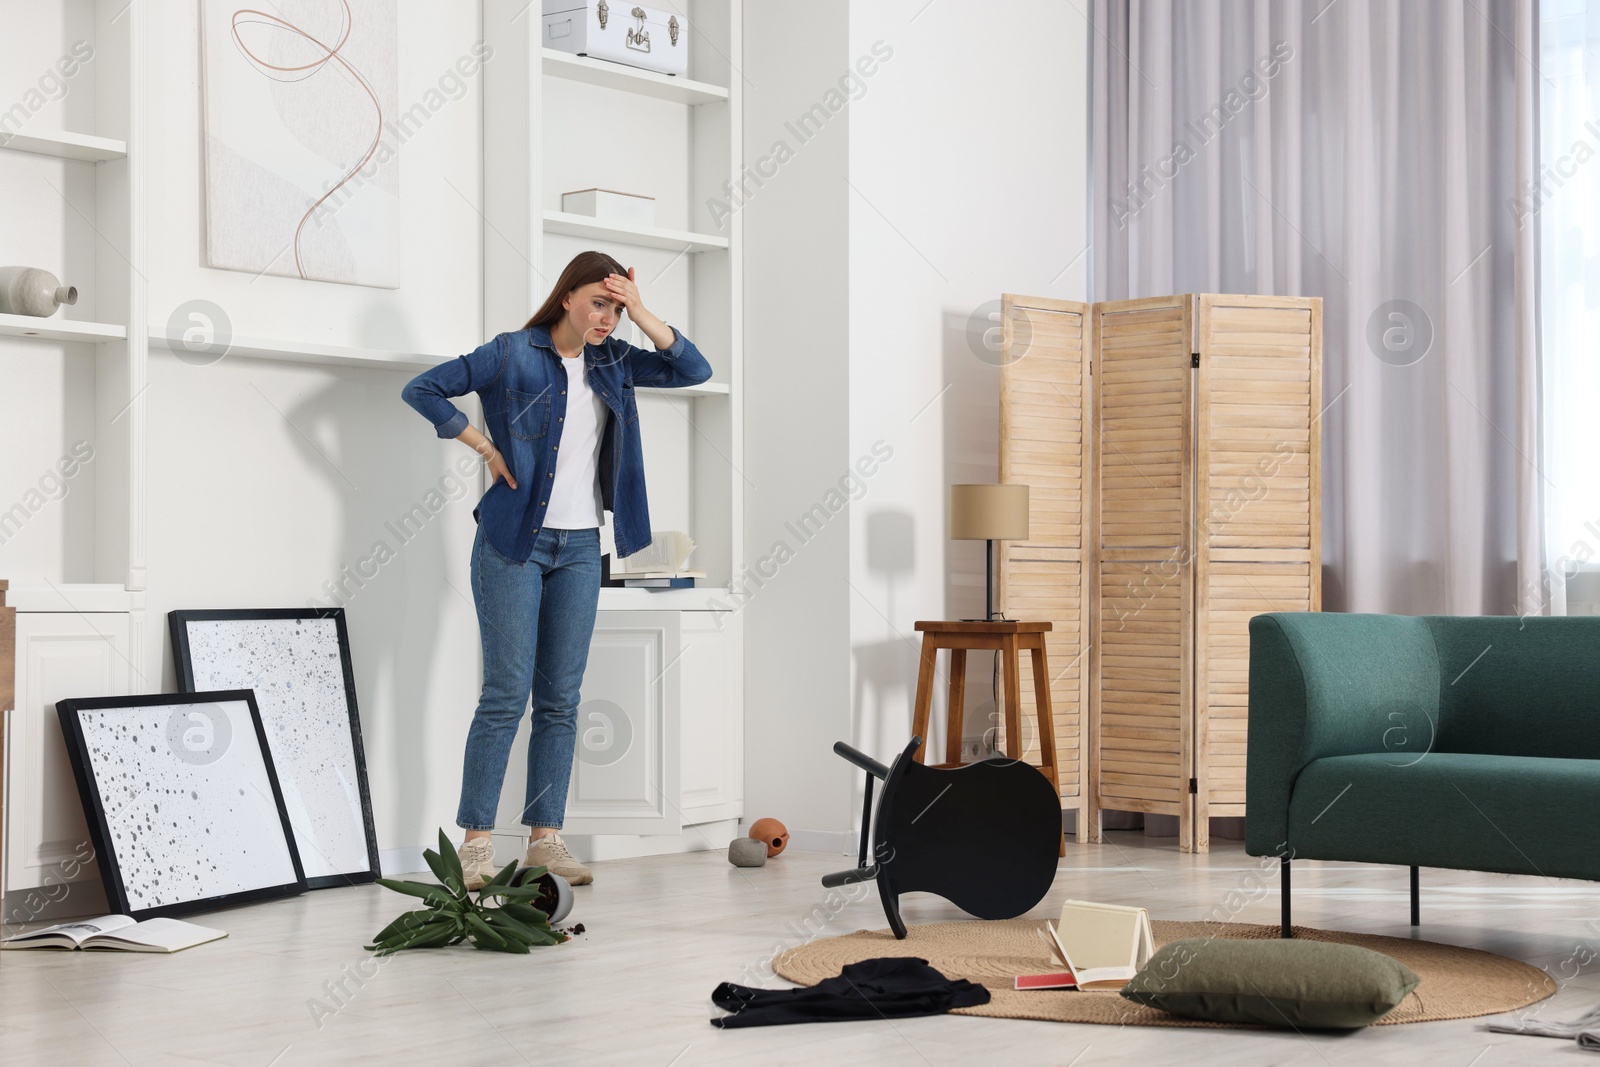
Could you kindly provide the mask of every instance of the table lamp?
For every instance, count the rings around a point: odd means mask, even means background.
[[[1029,487],[1024,484],[955,484],[950,487],[950,538],[955,539],[977,539],[986,541],[985,571],[986,577],[985,616],[982,620],[960,620],[965,621],[992,621],[995,614],[993,610],[993,545],[995,540],[1026,540],[1029,535]]]

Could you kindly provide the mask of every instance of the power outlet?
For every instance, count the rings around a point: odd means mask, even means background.
[[[992,750],[982,738],[964,738],[962,745],[962,756],[963,762],[974,762],[985,759],[992,755]]]

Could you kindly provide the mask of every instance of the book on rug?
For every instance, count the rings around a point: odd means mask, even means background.
[[[171,953],[227,936],[226,932],[166,917],[156,917],[137,922],[127,915],[107,915],[92,919],[60,924],[32,932],[14,935],[0,941],[0,949],[58,948],[91,950],[98,949],[143,952]]]
[[[1075,986],[1080,989],[1098,988],[1117,989],[1137,974],[1155,951],[1147,909],[1138,907],[1069,900],[1063,903],[1058,922],[1052,927],[1047,921],[1046,928],[1053,953],[1074,976]]]
[[[1032,990],[1065,989],[1077,989],[1077,979],[1071,971],[1065,972],[1015,976],[1014,988],[1021,991]]]

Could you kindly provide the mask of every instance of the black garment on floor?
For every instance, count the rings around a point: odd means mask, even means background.
[[[893,957],[871,959],[844,966],[839,977],[826,979],[809,988],[769,990],[722,982],[711,995],[715,1005],[734,1014],[711,1019],[712,1025],[724,1028],[822,1021],[893,1018],[930,1015],[990,1002],[989,990],[964,979],[951,981],[921,958]]]

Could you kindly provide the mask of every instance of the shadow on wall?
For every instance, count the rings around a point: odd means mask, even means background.
[[[880,583],[887,593],[886,613],[901,632],[878,641],[855,643],[851,649],[855,661],[852,706],[855,711],[856,734],[851,743],[880,759],[903,748],[909,737],[920,651],[903,633],[916,634],[896,614],[896,585],[902,575],[908,577],[914,573],[915,549],[914,545],[915,519],[909,512],[885,509],[869,512],[866,522],[866,565],[875,587]]]
[[[297,603],[346,608],[366,758],[376,802],[387,801],[387,810],[378,810],[380,839],[399,844],[424,841],[438,814],[423,810],[430,791],[414,787],[450,764],[427,759],[429,709],[439,650],[457,644],[440,640],[441,619],[461,619],[463,606],[447,602],[461,596],[468,617],[475,616],[466,579],[452,581],[451,574],[466,574],[466,562],[445,559],[445,527],[472,523],[471,510],[479,495],[475,463],[469,476],[457,469],[452,455],[441,469],[439,438],[399,397],[408,374],[362,372],[333,378],[285,412],[300,434],[291,435],[306,468],[326,479],[342,503],[339,514],[328,519],[338,530],[329,540],[338,554],[338,566],[296,585]],[[472,713],[471,705],[445,710],[460,717],[463,734]],[[374,420],[354,420],[355,412],[383,412],[373,433]],[[476,662],[462,669],[476,679]]]
[[[972,309],[945,309],[941,345],[943,381],[950,386],[940,403],[943,426],[942,483],[939,487],[939,540],[945,549],[944,582],[945,619],[982,618],[985,612],[985,542],[949,539],[949,485],[998,482],[1000,357],[996,330],[974,337]],[[998,653],[968,653],[964,732],[968,739],[998,740],[999,715],[995,689],[995,661]],[[1025,666],[1020,684],[1032,684]],[[996,562],[996,596],[998,605],[998,566]],[[996,544],[996,558],[1004,546]],[[998,328],[998,315],[990,321]],[[940,675],[948,686],[948,674]]]

